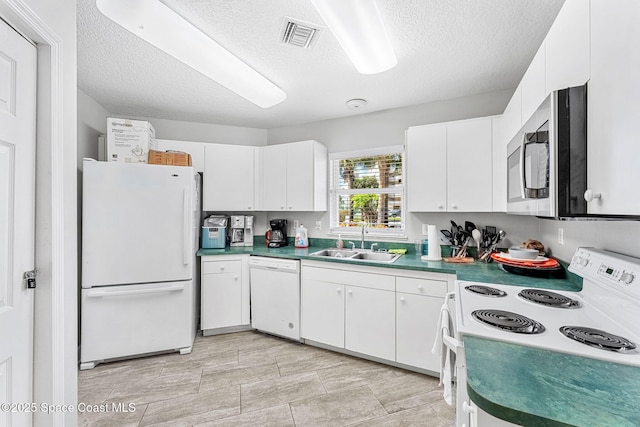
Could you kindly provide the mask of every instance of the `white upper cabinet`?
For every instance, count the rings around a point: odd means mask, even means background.
[[[640,173],[637,136],[640,113],[640,85],[638,81],[640,66],[640,27],[637,22],[640,15],[640,3],[636,0],[618,0],[614,2],[602,0],[591,0],[591,77],[588,90],[588,185],[593,194],[601,194],[601,198],[594,198],[588,205],[588,212],[593,214],[614,215],[640,215],[637,186],[640,181]]]
[[[523,124],[522,115],[522,85],[520,84],[516,89],[505,109],[501,119],[501,133],[504,140],[505,147],[520,130]]]
[[[545,43],[543,42],[533,59],[523,77],[520,85],[522,89],[522,123],[526,123],[544,100],[547,94],[546,89],[546,73],[545,66],[546,62],[545,53]]]
[[[407,192],[408,210],[418,212],[484,212],[492,210],[492,117],[413,127],[407,130]]]
[[[505,129],[504,116],[492,119],[492,187],[493,191],[492,198],[492,212],[506,212],[507,196],[507,145],[509,141],[506,136]]]
[[[446,184],[447,160],[446,146],[447,131],[446,124],[430,125],[411,127],[406,131],[406,162],[407,184],[407,210],[417,212],[445,212],[447,204],[447,188]]]
[[[589,80],[590,74],[590,0],[566,0],[546,38],[546,90],[547,94],[553,91],[570,87],[583,85]]]
[[[217,144],[206,144],[205,151],[205,166],[203,184],[203,211],[255,211],[255,171],[257,151],[258,147],[248,146]]]
[[[305,141],[261,147],[261,164],[260,171],[262,179],[260,183],[261,195],[261,210],[270,211],[325,211],[327,207],[327,180],[328,160],[326,147],[315,140]]]
[[[492,118],[481,118],[448,123],[447,130],[447,204],[449,212],[488,212],[492,210]]]
[[[204,172],[205,152],[205,147],[206,143],[172,140],[156,139],[159,151],[166,151],[170,150],[186,152],[190,154],[192,159],[192,165],[195,171],[200,172]]]

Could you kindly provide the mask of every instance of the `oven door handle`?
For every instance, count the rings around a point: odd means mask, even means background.
[[[463,343],[459,340],[458,340],[451,336],[444,334],[444,329],[443,332],[443,337],[442,335],[443,342],[448,348],[456,354],[458,354],[458,350],[463,347]]]

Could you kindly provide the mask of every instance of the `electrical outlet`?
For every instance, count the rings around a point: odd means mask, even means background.
[[[428,225],[426,224],[422,224],[422,235],[424,236],[428,235]]]
[[[294,220],[293,222],[293,226],[294,230],[297,230],[298,229],[300,225],[300,221],[298,220]]]
[[[558,231],[558,244],[563,245],[564,245],[564,230],[563,228],[559,228]]]
[[[321,221],[316,221],[315,224],[315,229],[317,230],[321,230],[321,223],[322,225]]]

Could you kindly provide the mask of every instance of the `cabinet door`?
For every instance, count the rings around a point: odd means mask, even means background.
[[[418,212],[445,212],[447,204],[447,128],[445,124],[411,127],[407,130],[406,137],[407,207],[409,211]]]
[[[286,210],[287,196],[287,144],[276,145],[261,147],[262,153],[261,157],[262,165],[261,169],[262,175],[261,185],[262,189],[262,205],[264,210],[269,211],[282,211]]]
[[[545,65],[546,61],[545,54],[545,43],[543,42],[538,51],[534,57],[521,81],[522,91],[522,120],[525,124],[544,100],[546,96],[545,71]]]
[[[440,308],[443,302],[443,298],[402,293],[396,293],[396,362],[436,372],[439,372],[439,356],[432,354],[431,350],[437,333],[436,329]]]
[[[287,210],[298,211],[315,211],[314,200],[314,141],[303,141],[301,142],[287,144],[287,179],[286,183],[287,197]]]
[[[450,123],[447,126],[447,169],[446,173],[447,185],[447,204],[449,212],[487,212],[492,210],[492,123],[490,118],[484,118]]]
[[[210,329],[241,325],[242,323],[242,295],[241,276],[239,272],[230,272],[232,273],[203,274],[201,284],[201,329],[205,330]]]
[[[492,120],[492,212],[506,212],[507,196],[507,149],[508,141],[506,137],[504,125],[504,116]]]
[[[590,78],[590,2],[583,0],[566,0],[546,38],[546,94],[553,92],[552,91],[585,84]]]
[[[638,165],[638,118],[640,114],[640,85],[637,80],[640,67],[640,28],[637,18],[640,14],[640,2],[632,0],[620,0],[613,2],[602,0],[591,0],[591,76],[588,93],[588,141],[588,185],[592,192],[601,194],[601,199],[595,199],[588,204],[588,212],[593,214],[640,215],[640,204],[637,197],[637,186],[640,181],[640,169]]]
[[[395,360],[395,292],[364,288],[351,286],[347,286],[347,291],[345,309],[345,349],[389,360]]]
[[[523,123],[522,118],[522,87],[520,83],[506,107],[502,116],[502,126],[505,143],[505,147],[521,129]]]
[[[204,172],[205,152],[205,143],[171,140],[165,140],[157,139],[158,149],[161,151],[173,150],[186,152],[190,154],[192,158],[192,165],[195,171],[200,172]]]
[[[305,279],[303,274],[301,297],[301,336],[306,339],[344,349],[345,310],[344,305],[344,285],[337,284],[309,279]]]
[[[220,210],[225,211],[254,211],[255,189],[254,180],[255,176],[254,159],[256,147],[219,144],[208,144],[205,148],[205,167],[203,183],[203,210],[210,211]]]

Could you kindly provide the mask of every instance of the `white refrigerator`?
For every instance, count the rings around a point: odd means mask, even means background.
[[[200,176],[190,167],[102,162],[84,158],[83,165],[82,254],[81,323],[80,369],[91,369],[99,362],[158,352],[179,351],[182,355],[191,352],[197,327],[199,284],[198,264],[195,254],[199,248],[200,202]]]

